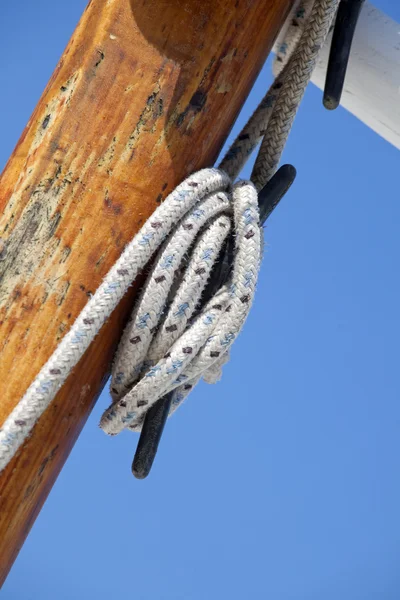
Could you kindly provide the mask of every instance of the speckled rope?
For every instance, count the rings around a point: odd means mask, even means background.
[[[249,311],[254,294],[261,254],[261,242],[257,192],[251,182],[240,182],[234,186],[231,199],[221,191],[213,194],[191,211],[178,227],[160,254],[131,320],[124,333],[113,369],[112,392],[114,401],[102,417],[101,426],[108,434],[116,434],[126,427],[138,430],[149,407],[163,395],[175,389],[172,404],[176,409],[201,375],[225,354],[240,331]],[[232,226],[235,232],[235,256],[230,284],[219,291],[191,323],[190,319],[200,298],[212,265],[231,229],[230,204],[233,208]],[[191,241],[187,233],[199,228],[198,221],[207,219],[206,203],[210,205],[207,210],[222,215],[211,220],[211,224],[199,238],[180,285],[160,327],[158,328],[173,280],[174,265],[179,264]]]
[[[275,43],[273,49],[275,56],[273,63],[273,73],[276,79],[279,75],[287,63],[288,56],[292,55],[294,50],[299,42],[310,15],[313,4],[313,0],[296,0],[284,25],[281,30]]]
[[[339,0],[304,0],[297,13],[293,13],[291,25],[287,29],[288,36],[293,39],[292,31],[295,19],[303,33],[295,47],[290,43],[281,42],[280,62],[281,70],[261,102],[227,153],[219,167],[233,178],[237,177],[248,158],[258,144],[262,142],[252,173],[251,179],[259,191],[267,183],[275,171],[280,159],[296,113],[315,66],[320,50],[324,43],[337,10]],[[299,17],[309,14],[307,21]]]
[[[114,402],[102,417],[101,426],[107,433],[117,433],[124,428],[140,429],[146,411],[161,396],[174,389],[173,410],[178,406],[193,386],[203,375],[212,380],[226,358],[228,350],[244,323],[254,294],[260,259],[261,245],[256,188],[261,189],[275,171],[299,103],[316,61],[318,50],[324,41],[339,0],[316,0],[300,40],[287,64],[221,164],[220,169],[206,169],[194,174],[176,188],[153,214],[125,250],[80,314],[0,430],[0,471],[7,465],[112,312],[137,276],[161,246],[161,251],[121,341],[114,364],[111,389]],[[220,290],[195,319],[190,321],[219,251],[232,228],[236,238],[236,249],[230,284]],[[251,152],[261,140],[263,140],[252,178],[257,187],[248,181],[231,186]],[[173,273],[183,268],[184,272],[177,287]],[[184,268],[182,262],[190,246],[192,258]]]

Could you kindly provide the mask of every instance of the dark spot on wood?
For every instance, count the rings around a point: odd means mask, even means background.
[[[121,205],[114,202],[112,200],[108,195],[108,189],[106,189],[104,202],[107,208],[111,210],[116,215],[117,215],[121,214],[122,210],[122,209]]]
[[[105,56],[104,52],[100,50],[98,50],[99,57],[95,64],[95,68],[97,68],[102,61],[104,60]]]
[[[34,490],[34,486],[33,485],[29,485],[26,490],[24,496],[24,500],[26,500],[31,495]]]
[[[206,94],[200,90],[197,90],[193,95],[184,111],[177,116],[176,123],[177,127],[180,127],[183,123],[187,115],[190,110],[196,113],[200,112],[204,106],[206,102],[207,98]]]
[[[48,125],[51,118],[51,116],[49,113],[44,119],[42,123],[42,129],[46,129]]]
[[[51,140],[50,143],[50,150],[53,154],[54,153],[58,150],[58,141],[56,140]]]
[[[80,284],[79,289],[80,287],[81,291],[85,291],[86,288],[85,287],[83,284]]]
[[[71,283],[70,281],[66,281],[63,286],[63,288],[60,297],[57,301],[58,306],[61,306],[65,299]]]
[[[7,251],[7,249],[6,242],[4,242],[0,237],[0,261],[5,259]]]
[[[162,187],[162,191],[166,191],[165,190],[167,187],[168,183],[166,182],[165,182]]]
[[[48,234],[48,239],[52,238],[58,226],[61,219],[61,214],[58,210],[54,215],[50,223],[49,233]]]
[[[60,264],[66,262],[66,261],[69,256],[71,252],[71,248],[67,246],[62,250],[62,257],[60,261],[59,260]]]
[[[162,199],[163,199],[163,195],[161,194],[159,194],[156,199],[156,201],[158,204],[161,203]]]
[[[42,462],[39,468],[38,473],[39,478],[42,474],[49,460],[49,459],[47,456]]]
[[[56,454],[59,447],[59,444],[57,444],[52,450],[50,454],[50,457],[51,459],[54,458],[55,454]]]
[[[149,106],[153,104],[157,96],[158,92],[154,92],[149,96],[148,97],[146,102]]]
[[[179,127],[182,125],[186,115],[187,114],[185,110],[184,112],[180,113],[177,118],[176,120],[176,124],[178,128]]]

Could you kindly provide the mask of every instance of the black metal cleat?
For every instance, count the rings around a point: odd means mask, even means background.
[[[173,392],[170,392],[160,399],[147,411],[140,436],[132,466],[132,472],[136,478],[143,479],[147,477],[153,464],[170,409]],[[296,169],[291,165],[287,164],[280,167],[271,179],[258,194],[260,210],[260,225],[263,225],[274,209],[293,183],[296,176]],[[224,256],[222,256],[210,278],[202,299],[203,307],[228,279],[233,253],[233,236],[226,246]]]
[[[170,392],[156,402],[146,413],[139,440],[132,465],[132,472],[135,477],[139,479],[143,479],[147,477],[150,471],[156,455],[158,447],[164,428],[170,409],[173,393],[174,392]]]
[[[324,107],[330,110],[334,110],[339,106],[343,89],[354,33],[364,0],[341,0],[339,6],[334,27],[327,70],[323,100]]]
[[[294,182],[296,175],[296,170],[294,166],[289,164],[285,164],[280,167],[267,183],[260,191],[258,195],[260,214],[260,225],[263,225],[275,208]]]

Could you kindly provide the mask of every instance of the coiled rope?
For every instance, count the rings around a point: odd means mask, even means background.
[[[205,169],[192,175],[176,188],[157,209],[127,247],[26,392],[0,429],[0,471],[7,465],[54,397],[129,287],[157,251],[159,253],[131,319],[122,337],[113,367],[111,387],[113,403],[104,413],[100,425],[107,433],[114,434],[128,427],[139,431],[146,412],[159,397],[174,389],[172,413],[201,377],[214,380],[246,318],[253,300],[261,254],[261,234],[259,224],[257,193],[269,180],[276,170],[296,112],[335,14],[339,0],[307,0],[302,4],[308,11],[302,34],[272,86],[217,169]],[[230,231],[235,234],[235,254],[229,284],[221,288],[197,316],[191,320],[214,263]],[[251,153],[260,141],[261,145],[251,177],[252,181],[233,184]],[[182,260],[190,249],[191,255],[177,284],[173,273],[182,269]]]

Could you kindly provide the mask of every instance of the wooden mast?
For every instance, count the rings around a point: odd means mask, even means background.
[[[186,175],[202,167],[212,165],[254,81],[292,4],[292,0],[161,0],[146,2],[135,0],[91,0],[2,175],[0,183],[0,342],[1,362],[0,393],[0,426],[6,419],[124,247],[155,208]],[[4,580],[108,376],[110,361],[136,291],[132,289],[110,319],[36,426],[34,432],[0,476],[0,582]]]

